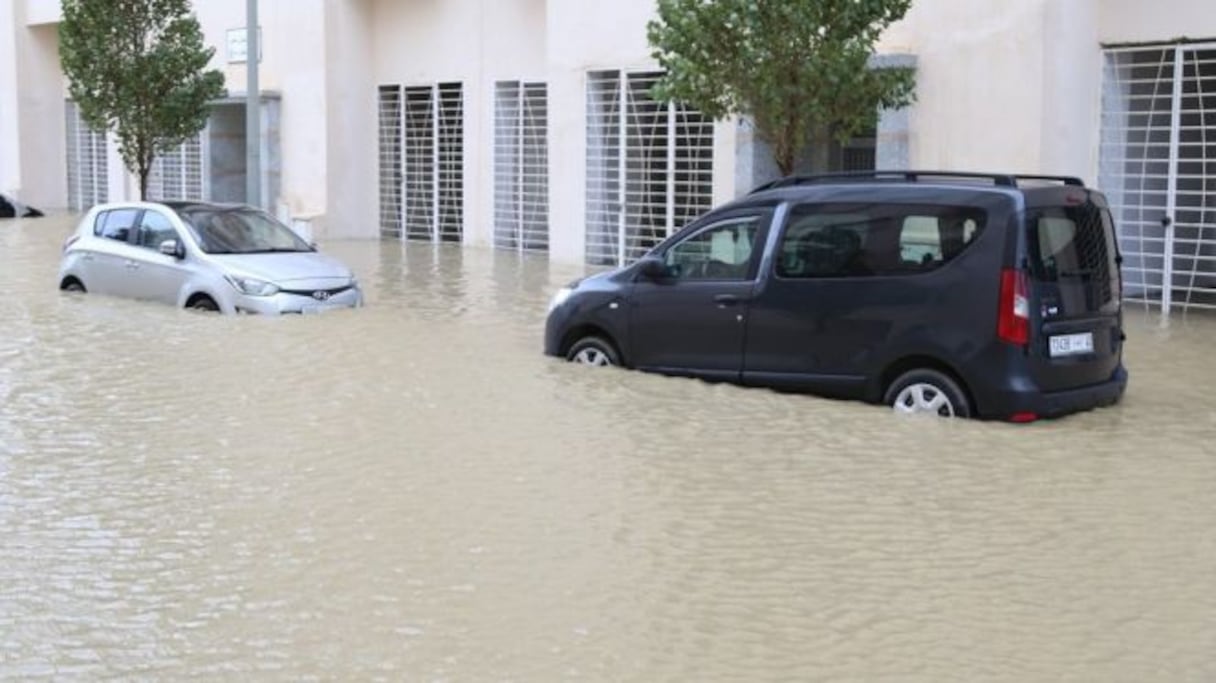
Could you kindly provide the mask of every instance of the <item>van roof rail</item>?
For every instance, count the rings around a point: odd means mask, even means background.
[[[824,182],[836,182],[861,179],[890,180],[909,182],[918,182],[924,179],[964,178],[990,180],[995,186],[1008,187],[1018,187],[1018,180],[1053,181],[1073,186],[1084,186],[1083,181],[1077,177],[1065,176],[1015,174],[913,170],[875,170],[805,175],[794,175],[780,178],[755,188],[750,194],[772,189]]]

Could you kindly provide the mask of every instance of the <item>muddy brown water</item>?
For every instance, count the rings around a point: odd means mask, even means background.
[[[1216,320],[1190,314],[1162,329],[1156,316],[1129,310],[1129,393],[1118,407],[1027,426],[896,418],[883,408],[560,363],[539,354],[547,296],[580,270],[486,249],[348,242],[321,245],[353,266],[367,291],[367,308],[309,318],[207,317],[152,304],[59,294],[54,283],[60,244],[74,219],[55,217],[0,223],[0,679],[445,680],[1201,681],[1216,677]]]

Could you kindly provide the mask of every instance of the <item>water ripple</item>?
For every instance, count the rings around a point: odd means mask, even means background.
[[[1131,390],[1121,406],[1028,426],[897,419],[871,406],[618,371],[590,371],[539,356],[540,330],[549,293],[580,273],[539,258],[479,249],[367,243],[325,245],[353,266],[369,291],[366,309],[301,319],[220,318],[53,290],[56,258],[71,218],[0,222],[0,450],[0,679],[202,679],[482,680],[1207,680],[1216,677],[1216,534],[1216,412],[1208,399],[1216,374],[1208,359],[1216,321],[1192,314],[1163,329],[1153,317],[1130,315]]]

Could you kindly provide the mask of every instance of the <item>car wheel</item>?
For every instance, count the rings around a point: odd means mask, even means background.
[[[62,291],[76,293],[85,293],[86,290],[82,283],[76,280],[70,280],[61,287]]]
[[[196,299],[187,307],[192,310],[206,312],[219,312],[219,308],[215,301],[208,297],[203,296]]]
[[[896,413],[903,414],[967,418],[972,413],[965,393],[956,381],[944,373],[930,369],[916,369],[902,375],[888,388],[883,402],[891,406]]]
[[[620,357],[616,350],[611,343],[600,337],[591,336],[581,339],[571,346],[566,357],[568,361],[589,366],[620,366]]]

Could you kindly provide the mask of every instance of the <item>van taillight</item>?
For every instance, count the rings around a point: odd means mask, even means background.
[[[1025,347],[1029,340],[1029,306],[1027,277],[1025,272],[1017,269],[1004,269],[1001,274],[1001,281],[998,316],[998,337],[1001,341]]]

